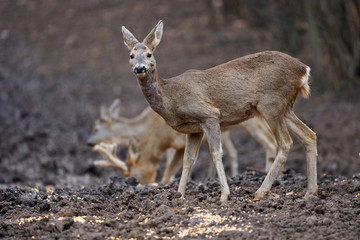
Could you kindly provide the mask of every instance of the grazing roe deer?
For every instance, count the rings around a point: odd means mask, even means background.
[[[168,183],[173,175],[175,174],[181,165],[185,146],[185,135],[178,133],[166,124],[164,120],[149,107],[144,110],[139,116],[132,119],[123,118],[119,116],[120,110],[120,100],[115,100],[108,109],[102,105],[100,111],[100,118],[95,121],[92,133],[88,139],[88,144],[101,154],[106,160],[98,160],[93,163],[97,166],[117,168],[126,176],[130,175],[136,177],[140,183],[145,184],[151,183],[155,181],[156,173],[160,160],[166,151],[171,148],[176,148],[175,154],[167,159],[167,164],[161,183]],[[254,118],[241,124],[241,126],[263,145],[266,150],[267,161],[265,166],[271,165],[271,158],[276,155],[271,153],[276,150],[276,143],[271,133],[265,123],[258,118]],[[230,160],[230,168],[233,177],[237,174],[237,153],[230,139],[229,130],[222,135],[222,139],[225,148],[228,152]],[[140,141],[132,141],[125,164],[116,156],[116,145],[129,146],[129,138],[134,138]]]
[[[95,122],[92,131],[91,135],[87,138],[87,144],[92,147],[101,142],[108,143],[116,143],[122,146],[128,146],[130,141],[132,138],[141,139],[144,135],[148,129],[153,120],[158,114],[153,111],[150,107],[148,107],[142,111],[139,115],[133,118],[127,118],[119,116],[120,110],[120,101],[117,99],[115,99],[108,109],[103,104],[100,109],[100,116]]]
[[[105,165],[99,165],[99,163],[108,163],[109,167],[115,167],[113,163],[116,163],[116,167],[121,165],[122,170],[121,171],[124,176],[132,176],[136,178],[140,184],[149,184],[155,182],[156,175],[160,160],[166,151],[171,148],[175,149],[175,155],[168,161],[162,181],[162,183],[168,183],[170,179],[176,172],[179,169],[184,152],[185,140],[183,136],[169,127],[159,115],[156,115],[145,134],[139,141],[130,141],[128,148],[128,154],[125,162],[121,161],[116,155],[116,143],[110,144],[104,143],[96,144],[93,149],[101,154],[106,160],[94,162],[96,165],[102,167],[108,167]]]
[[[221,201],[226,201],[230,192],[227,182],[222,162],[221,131],[222,130],[258,115],[265,119],[275,136],[278,146],[276,158],[262,184],[255,194],[255,199],[263,199],[270,190],[273,183],[286,161],[292,142],[289,132],[299,139],[306,151],[308,183],[305,198],[317,193],[317,183],[316,160],[317,155],[316,134],[295,116],[293,106],[298,94],[308,98],[310,91],[308,80],[310,73],[310,68],[296,59],[283,53],[272,51],[261,52],[239,58],[206,70],[190,70],[176,77],[164,79],[159,76],[153,52],[160,42],[163,32],[163,23],[160,21],[140,43],[123,25],[122,30],[124,41],[130,52],[129,64],[136,77],[144,95],[151,108],[161,115],[170,126],[179,132],[187,134],[182,174],[178,190],[184,197],[187,181],[192,167],[197,156],[200,143],[204,133],[207,138],[210,152],[216,167],[220,182],[221,192]]]
[[[185,146],[185,137],[168,126],[162,118],[149,107],[142,111],[137,117],[130,119],[119,116],[120,110],[120,100],[115,100],[108,109],[102,104],[100,111],[100,118],[95,121],[92,134],[88,138],[87,142],[89,146],[93,147],[93,150],[98,151],[106,160],[97,160],[93,163],[98,167],[111,168],[115,168],[121,171],[124,176],[135,176],[141,184],[154,183],[159,162],[165,151],[171,148],[176,149],[175,154],[169,159],[167,159],[167,166],[161,182],[168,183],[170,179],[176,172],[179,168],[182,161],[182,156]],[[225,146],[233,158],[231,162],[232,171],[237,171],[237,153],[230,139],[229,134],[225,134],[223,138],[227,143]],[[116,155],[116,145],[129,146],[131,141],[131,148],[128,149],[128,156],[125,162],[121,161]],[[137,148],[137,152],[133,151]]]

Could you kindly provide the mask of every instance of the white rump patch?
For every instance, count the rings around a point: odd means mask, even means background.
[[[306,66],[306,75],[305,75],[302,77],[301,86],[303,86],[308,83],[308,82],[310,75],[310,69],[311,71],[310,67]]]

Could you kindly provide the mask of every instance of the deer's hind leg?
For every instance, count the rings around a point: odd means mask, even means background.
[[[255,192],[255,199],[258,200],[263,199],[270,190],[273,183],[276,178],[279,174],[283,167],[287,159],[288,154],[291,148],[293,143],[288,131],[288,129],[285,121],[284,116],[280,116],[276,118],[265,118],[274,134],[278,145],[278,150],[274,162],[271,166],[268,173],[259,189]]]
[[[203,133],[196,133],[192,134],[187,134],[186,137],[186,141],[184,157],[183,162],[183,168],[178,190],[182,195],[183,197],[185,196],[185,192],[188,179],[191,173],[191,170],[195,161],[197,157],[200,145],[203,135]]]
[[[292,110],[286,114],[286,123],[291,133],[301,142],[304,147],[306,152],[307,168],[307,191],[304,197],[305,199],[313,195],[317,194],[318,187],[317,186],[317,178],[316,161],[317,153],[316,134],[306,125],[300,120],[299,120]]]

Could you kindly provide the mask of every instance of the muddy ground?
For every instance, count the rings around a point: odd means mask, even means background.
[[[91,162],[100,157],[86,146],[86,139],[98,114],[101,103],[110,104],[115,97],[121,99],[123,107],[121,115],[134,117],[147,105],[128,66],[128,51],[122,42],[121,26],[125,25],[141,40],[160,18],[165,24],[163,39],[155,53],[160,74],[165,77],[176,75],[190,68],[204,69],[237,57],[262,50],[279,49],[272,34],[263,29],[254,28],[245,20],[231,20],[225,23],[219,18],[218,29],[210,30],[204,1],[137,1],[98,0],[84,1],[21,1],[7,0],[0,3],[0,238],[9,239],[131,239],[205,238],[226,239],[358,239],[360,234],[360,85],[336,92],[321,92],[314,82],[311,99],[298,99],[295,109],[296,114],[318,134],[318,171],[319,195],[306,201],[302,199],[306,185],[306,164],[304,151],[296,139],[287,163],[284,176],[277,179],[268,198],[259,202],[250,201],[265,175],[263,171],[265,155],[259,144],[237,127],[231,132],[240,160],[240,175],[229,179],[231,198],[228,203],[220,204],[219,184],[216,178],[206,179],[206,169],[211,162],[206,148],[202,149],[189,182],[185,201],[177,193],[178,176],[170,185],[141,186],[132,178],[123,178],[117,170],[95,168]],[[311,50],[297,57],[312,66]],[[227,171],[228,166],[225,154],[224,163]]]

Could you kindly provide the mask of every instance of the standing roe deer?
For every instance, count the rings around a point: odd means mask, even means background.
[[[93,163],[97,166],[117,168],[126,176],[130,175],[136,177],[141,184],[154,183],[159,162],[166,151],[171,148],[176,148],[175,154],[167,159],[167,165],[161,183],[168,183],[170,179],[178,170],[182,161],[185,145],[185,135],[178,133],[166,124],[164,120],[149,107],[144,110],[139,116],[132,119],[124,118],[119,116],[120,108],[120,100],[115,100],[108,109],[102,105],[100,111],[100,118],[95,121],[92,133],[88,139],[88,144],[101,154],[106,160],[98,160]],[[265,147],[266,151],[266,166],[271,165],[271,158],[275,156],[276,144],[275,140],[265,123],[260,118],[253,118],[241,124],[239,124]],[[228,152],[230,160],[230,168],[233,177],[237,174],[237,152],[232,143],[230,137],[228,130],[222,136],[225,148]],[[129,149],[127,158],[124,164],[116,155],[116,145],[129,146],[129,138],[136,138],[140,141],[132,141],[132,145]]]
[[[163,22],[159,22],[141,43],[123,26],[122,30],[124,41],[130,52],[129,64],[136,77],[144,95],[151,108],[161,115],[170,126],[179,132],[187,134],[182,174],[178,190],[184,197],[187,181],[192,167],[197,156],[199,147],[203,134],[207,137],[210,152],[215,163],[221,186],[221,201],[226,201],[230,192],[222,163],[221,130],[244,121],[255,116],[259,115],[266,120],[275,136],[278,146],[276,158],[262,184],[255,194],[255,199],[263,199],[270,190],[273,182],[286,161],[292,142],[289,131],[303,144],[306,151],[308,183],[305,198],[317,193],[317,183],[316,160],[317,153],[316,142],[316,135],[313,131],[297,118],[293,111],[293,106],[298,94],[308,98],[310,91],[308,83],[310,68],[296,59],[283,53],[272,51],[261,52],[236,59],[206,70],[190,70],[178,76],[168,79],[164,79],[159,76],[156,67],[156,63],[153,53],[160,42],[163,32]]]

